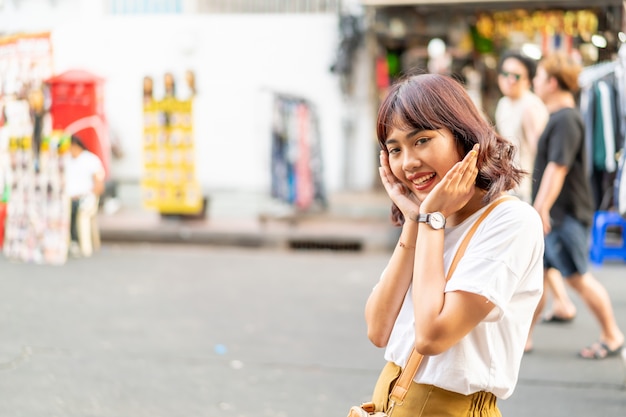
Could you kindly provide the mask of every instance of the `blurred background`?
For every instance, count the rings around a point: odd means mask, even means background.
[[[9,169],[7,152],[24,148],[19,138],[33,137],[35,144],[62,155],[64,135],[78,134],[101,160],[106,171],[106,190],[98,204],[110,215],[125,207],[140,208],[166,217],[190,215],[206,219],[225,211],[248,216],[322,212],[333,209],[332,196],[349,193],[379,193],[377,146],[374,133],[375,110],[388,85],[402,74],[416,70],[449,73],[460,79],[487,116],[493,119],[496,101],[501,95],[496,84],[498,58],[505,49],[519,49],[535,59],[547,51],[564,50],[574,55],[587,67],[616,60],[624,37],[623,1],[601,0],[594,2],[555,0],[546,1],[296,0],[289,1],[149,0],[4,0],[0,1],[0,104],[2,108],[0,152],[5,153],[1,181],[5,203],[24,199],[16,194],[10,199],[11,179],[30,174]]]
[[[349,407],[368,399],[382,363],[382,352],[368,343],[363,315],[364,303],[397,240],[389,219],[390,201],[379,183],[375,119],[377,108],[389,85],[407,72],[441,72],[458,78],[491,121],[498,98],[497,63],[504,50],[519,49],[534,60],[555,49],[570,53],[585,67],[581,81],[586,87],[607,76],[623,82],[626,34],[624,1],[527,0],[523,1],[407,0],[0,0],[0,248],[0,416],[45,416],[270,416],[347,414]],[[580,313],[575,325],[538,329],[535,353],[525,358],[516,395],[501,406],[506,416],[623,416],[626,406],[620,357],[597,363],[576,360],[574,352],[595,327],[592,318]],[[80,253],[68,256],[70,209],[65,173],[72,135],[79,136],[104,169],[104,191],[96,196],[96,210],[81,212]],[[623,264],[599,261],[595,272],[615,299],[616,317],[625,317]],[[621,133],[623,114],[616,112],[615,134]],[[625,91],[612,84],[619,102]],[[615,253],[626,258],[626,242]]]

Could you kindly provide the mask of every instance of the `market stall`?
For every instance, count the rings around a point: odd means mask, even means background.
[[[367,12],[369,34],[374,40],[375,82],[378,93],[383,94],[388,84],[402,74],[419,69],[423,71],[449,73],[463,80],[486,114],[492,117],[499,93],[496,83],[497,59],[503,51],[509,49],[520,49],[537,58],[550,51],[560,50],[577,55],[585,66],[614,59],[621,43],[620,34],[623,29],[623,8],[621,0],[602,0],[591,3],[580,1],[493,1],[362,0]]]

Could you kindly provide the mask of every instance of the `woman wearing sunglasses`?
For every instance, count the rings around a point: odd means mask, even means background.
[[[536,151],[537,141],[548,120],[548,113],[542,101],[531,90],[532,82],[536,69],[536,64],[534,60],[520,53],[509,51],[501,58],[499,68],[498,85],[503,96],[498,102],[495,115],[497,129],[500,134],[514,143],[518,150],[516,161],[520,167],[529,173],[532,173]],[[527,175],[522,181],[516,192],[525,201],[530,202],[531,190],[530,175]]]

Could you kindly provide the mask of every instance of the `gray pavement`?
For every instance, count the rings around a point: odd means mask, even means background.
[[[126,225],[135,224],[132,234],[137,240],[183,242],[282,249],[293,247],[337,249],[359,249],[366,253],[386,254],[394,245],[397,230],[389,225],[389,199],[382,191],[369,193],[347,193],[331,195],[327,210],[301,214],[280,205],[261,195],[218,193],[212,197],[205,221],[165,219],[157,215],[147,216],[145,212],[140,216],[145,223],[142,229],[138,226],[142,224],[136,217],[141,211],[136,204],[126,212],[129,223],[121,224],[124,212],[118,213],[119,223],[101,219],[104,237],[113,240],[133,240],[119,230],[131,230]],[[580,314],[574,323],[562,325],[540,325],[537,330],[535,351],[525,357],[518,390],[513,398],[500,404],[506,416],[587,416],[626,416],[626,358],[615,358],[605,361],[585,361],[577,358],[576,351],[597,339],[598,332],[595,322],[574,294]],[[617,316],[622,328],[626,328],[626,264],[606,262],[603,266],[594,266],[594,273],[609,289]]]
[[[386,262],[397,231],[388,224],[388,201],[378,193],[333,195],[329,210],[298,215],[256,196],[224,194],[214,197],[206,220],[167,219],[129,203],[113,214],[100,213],[103,248],[89,259],[71,259],[62,267],[15,264],[0,258],[0,416],[222,417],[267,416],[273,417],[345,415],[350,405],[367,400],[382,364],[382,351],[371,346],[364,334],[363,303]],[[626,369],[621,358],[593,361],[579,359],[575,352],[598,337],[598,329],[589,313],[574,294],[580,312],[574,322],[565,325],[543,324],[537,327],[534,351],[524,357],[518,387],[512,398],[499,402],[504,417],[569,417],[588,416],[625,417],[626,413]],[[626,330],[626,263],[610,262],[594,267],[595,276],[609,289],[619,323]]]
[[[388,253],[225,248],[211,246],[147,244],[120,245],[108,243],[89,259],[74,259],[59,267],[18,264],[0,260],[0,415],[28,417],[58,416],[207,417],[269,417],[346,415],[349,406],[368,399],[382,363],[382,352],[366,340],[363,313],[364,301],[387,260]],[[563,417],[623,417],[626,406],[625,374],[620,357],[595,362],[576,358],[576,350],[597,337],[597,330],[587,311],[581,307],[577,318],[569,325],[539,325],[534,352],[523,359],[518,387],[512,398],[499,403],[504,416]],[[610,291],[623,328],[626,315],[626,267],[622,264],[607,264],[594,271]]]
[[[594,341],[599,336],[599,329],[594,319],[575,293],[570,293],[578,308],[578,314],[573,322],[566,324],[539,324],[535,333],[535,350],[523,358],[519,385],[512,399],[501,402],[502,411],[505,416],[562,416],[626,416],[626,358],[616,357],[603,360],[585,360],[577,357],[578,350]],[[601,266],[593,266],[594,276],[604,284],[610,294],[617,319],[621,329],[626,330],[626,264],[607,262]]]

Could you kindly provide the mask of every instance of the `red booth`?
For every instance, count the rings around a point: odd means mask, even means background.
[[[104,112],[104,104],[103,95],[104,79],[86,71],[78,70],[70,70],[53,77],[45,81],[49,87],[51,100],[50,112],[52,119],[52,128],[56,130],[62,130],[69,134],[76,134],[81,138],[88,150],[97,155],[101,160],[104,166],[107,178],[109,177],[110,155],[110,146],[109,131]]]

